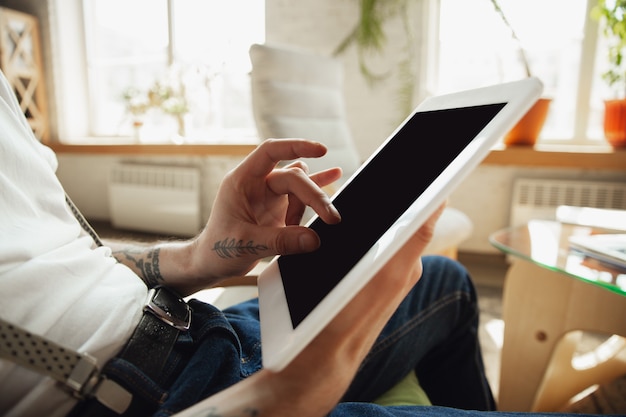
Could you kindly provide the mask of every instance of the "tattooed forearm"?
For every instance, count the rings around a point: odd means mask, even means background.
[[[233,238],[225,238],[224,240],[216,242],[213,249],[221,258],[232,258],[241,256],[247,254],[257,254],[261,251],[267,250],[267,246],[259,244],[255,244],[252,240],[244,244],[243,240],[238,241]]]
[[[160,248],[155,248],[149,251],[137,250],[128,249],[114,252],[113,254],[119,261],[132,267],[139,271],[141,277],[145,282],[151,288],[163,282],[164,278],[162,277],[159,266],[159,258]]]

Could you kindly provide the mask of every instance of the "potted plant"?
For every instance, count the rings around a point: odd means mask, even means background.
[[[503,143],[508,146],[517,145],[535,145],[547,117],[549,110],[551,99],[546,97],[540,98],[513,128],[507,133],[503,139]],[[490,0],[496,12],[510,31],[512,37],[518,44],[518,51],[527,77],[533,76],[526,54],[516,33],[500,6],[497,0]]]
[[[384,24],[391,19],[400,17],[406,41],[402,51],[403,55],[397,65],[396,75],[400,78],[400,85],[398,93],[398,103],[401,115],[400,121],[413,110],[413,96],[416,86],[416,81],[417,54],[415,54],[415,40],[411,28],[411,23],[409,17],[410,0],[359,0],[359,17],[354,27],[335,49],[334,54],[338,55],[344,53],[348,47],[352,45],[356,47],[360,71],[370,86],[392,75],[392,71],[377,71],[371,68],[367,58],[374,54],[382,54],[385,48],[387,39],[384,28]]]
[[[356,45],[360,70],[368,82],[372,83],[389,76],[391,72],[377,73],[370,68],[366,61],[366,56],[371,53],[382,53],[386,43],[386,36],[384,30],[384,24],[391,18],[400,17],[406,38],[406,44],[403,49],[405,53],[398,64],[397,74],[400,79],[400,88],[398,100],[403,118],[413,109],[413,94],[416,87],[415,61],[417,56],[414,52],[415,45],[410,23],[408,9],[410,0],[359,0],[359,18],[354,28],[340,43],[336,49],[335,54],[343,53],[350,45]],[[534,145],[546,119],[551,99],[542,97],[504,139],[504,143],[508,145]],[[514,30],[496,0],[490,0],[504,23],[509,29],[514,40],[518,42],[520,57],[527,76],[532,76],[529,63],[525,53]]]
[[[602,75],[603,80],[614,93],[614,97],[605,100],[604,131],[606,141],[614,147],[626,147],[626,62],[624,62],[624,56],[626,45],[626,0],[598,0],[597,5],[592,9],[591,16],[601,24],[603,34],[607,41],[607,48],[608,68]]]

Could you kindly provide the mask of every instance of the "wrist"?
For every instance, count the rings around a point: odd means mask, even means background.
[[[208,266],[214,263],[210,261],[211,254],[204,254],[199,251],[196,239],[192,240],[177,242],[169,242],[158,246],[160,257],[160,267],[161,273],[164,278],[164,284],[175,289],[181,294],[186,296],[198,291],[212,286],[220,280],[214,275]]]

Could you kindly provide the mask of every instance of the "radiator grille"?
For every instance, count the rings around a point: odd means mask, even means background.
[[[113,168],[111,172],[111,183],[120,185],[124,184],[129,185],[142,186],[152,188],[158,188],[188,190],[197,190],[199,180],[196,168],[168,167],[149,165],[118,165]]]
[[[626,210],[626,183],[598,181],[584,181],[541,179],[526,179],[522,178],[515,181],[511,207],[511,225],[521,225],[532,219],[556,219],[556,207],[563,205],[569,206],[614,209]]]
[[[192,167],[171,166],[123,163],[115,165],[110,172],[109,183],[109,199],[112,225],[119,228],[185,236],[195,235],[199,231],[201,219],[200,204],[200,169]]]

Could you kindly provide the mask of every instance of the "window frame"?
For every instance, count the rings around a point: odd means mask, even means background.
[[[588,17],[585,21],[583,33],[583,41],[581,47],[581,55],[578,82],[576,86],[578,92],[575,107],[572,138],[546,138],[542,137],[538,143],[548,146],[569,147],[573,146],[591,149],[605,149],[604,143],[599,144],[597,138],[588,138],[589,117],[591,106],[593,80],[600,29],[598,22]],[[430,13],[437,18],[432,18],[427,21],[428,26],[422,29],[423,39],[426,39],[425,45],[427,52],[423,72],[426,76],[426,90],[432,94],[438,91],[439,43],[441,0],[428,0]],[[586,0],[586,16],[590,16],[590,12],[598,0]],[[605,147],[610,147],[607,143]]]
[[[85,152],[90,149],[96,152],[102,152],[104,146],[114,146],[118,153],[132,148],[113,138],[89,138],[87,126],[87,85],[86,72],[78,70],[86,65],[84,37],[80,35],[84,29],[82,18],[83,13],[81,0],[48,0],[48,7],[50,31],[50,55],[46,61],[53,64],[47,69],[51,75],[48,85],[53,87],[54,92],[49,98],[55,102],[51,107],[61,109],[51,111],[51,126],[56,149],[62,152],[71,152],[69,145],[78,145]],[[440,0],[427,0],[423,5],[426,11],[421,21],[421,31],[424,41],[422,50],[426,57],[420,61],[423,84],[420,90],[421,96],[431,93],[436,85],[437,37],[432,35],[438,33],[438,18]],[[542,145],[546,145],[551,150],[568,148],[576,153],[584,152],[599,153],[624,153],[608,147],[591,146],[583,141],[573,141],[550,148],[548,141],[541,141]],[[588,19],[584,47],[594,50],[598,35],[598,24]],[[577,117],[576,131],[586,132],[587,117]],[[582,80],[592,78],[581,76],[579,80],[583,85],[579,87],[581,92],[591,93],[591,82],[586,83]],[[593,72],[593,62],[582,59],[585,70],[581,70],[581,74]],[[577,107],[577,114],[585,114],[585,106],[580,106],[580,98]],[[589,10],[596,0],[588,0],[587,5]],[[132,146],[143,147],[148,150],[148,145],[137,144]],[[242,143],[244,149],[249,149],[250,143]],[[181,149],[180,145],[172,145],[173,149]],[[67,71],[62,68],[75,68],[75,71]],[[231,144],[224,149],[233,149]]]
[[[89,63],[87,48],[89,34],[85,26],[85,12],[83,0],[48,0],[48,19],[50,26],[50,53],[46,62],[52,81],[48,84],[55,86],[50,97],[54,108],[59,109],[51,114],[52,143],[57,143],[59,149],[67,149],[67,145],[105,145],[116,146],[125,145],[142,146],[151,144],[132,143],[132,138],[125,136],[96,136],[90,132],[90,122],[94,106],[90,103]],[[167,62],[172,65],[175,56],[174,45],[176,38],[173,31],[173,19],[169,19]],[[245,150],[252,144],[257,144],[259,140],[255,137],[243,137],[235,142],[224,144],[225,149],[231,149],[233,145],[241,144]],[[172,0],[167,0],[168,14],[172,14]]]
[[[46,61],[49,73],[53,81],[48,84],[52,86],[50,121],[52,136],[51,142],[67,144],[82,144],[89,143],[88,136],[88,100],[86,92],[88,88],[83,23],[83,9],[81,0],[48,0],[48,7],[50,31],[49,43],[50,55]]]

